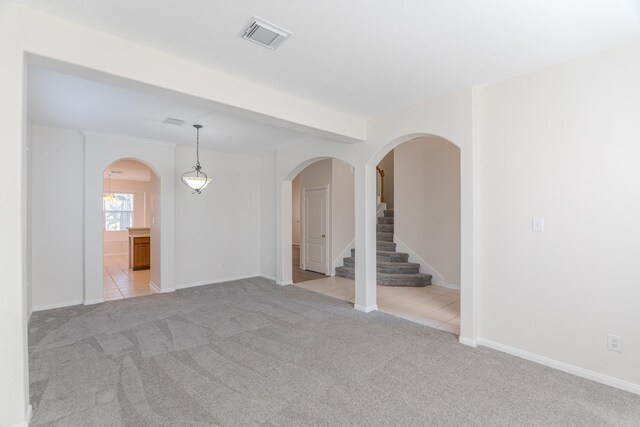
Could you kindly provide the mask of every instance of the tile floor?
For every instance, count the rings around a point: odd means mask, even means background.
[[[103,264],[103,289],[105,301],[115,300],[147,295],[156,293],[155,288],[150,285],[150,270],[143,270],[133,271],[128,266],[128,255],[115,255],[113,256],[105,256]]]
[[[377,304],[380,311],[431,327],[459,335],[460,323],[460,290],[451,289],[433,285],[425,287],[397,287],[377,286]],[[355,281],[338,277],[327,278],[297,283],[295,285],[303,288],[354,303]]]

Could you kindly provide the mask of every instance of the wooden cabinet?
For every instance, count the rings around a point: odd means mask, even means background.
[[[130,265],[133,270],[141,270],[150,268],[150,237],[146,236],[137,236],[133,235],[129,236],[130,244]]]

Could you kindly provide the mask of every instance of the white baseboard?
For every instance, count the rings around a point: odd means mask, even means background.
[[[355,304],[357,305],[354,305],[354,309],[361,312],[368,313],[373,311],[377,311],[378,309],[377,305],[368,306],[368,307],[363,306],[359,305]]]
[[[405,243],[394,234],[394,241],[396,244],[396,248],[397,252],[404,252],[409,254],[409,262],[412,262],[420,264],[420,272],[432,275],[432,284],[439,286],[446,286],[446,283],[443,276],[434,268],[427,262],[423,259]]]
[[[333,260],[331,268],[331,272],[330,276],[335,276],[335,269],[344,265],[344,263],[343,258],[351,256],[350,255],[351,249],[355,248],[355,239],[353,239],[343,250],[336,259]]]
[[[264,278],[268,280],[276,282],[276,278],[272,276],[264,274],[260,274],[259,276]]]
[[[293,284],[293,282],[291,280],[285,281],[276,280],[276,284],[282,286],[294,285]]]
[[[69,301],[60,303],[48,304],[33,307],[32,312],[48,310],[53,309],[66,307],[78,305],[81,305],[86,302],[83,300],[75,300],[73,301]],[[30,313],[29,316],[30,318]]]
[[[155,289],[157,293],[166,293],[175,292],[176,290],[176,288],[162,288],[158,286],[152,281],[151,282],[150,280],[149,285]]]
[[[459,336],[459,342],[464,345],[466,345],[472,347],[477,347],[477,343],[475,339],[467,338],[468,337]]]
[[[159,293],[169,293],[177,291],[175,290],[177,289],[173,287],[169,288],[162,288],[158,286],[152,281],[150,281],[149,284]]]
[[[82,303],[85,305],[92,305],[102,303],[104,302],[104,299],[102,298],[98,298],[100,299],[86,300]]]
[[[180,284],[175,286],[175,289],[183,289],[187,288],[207,285],[226,282],[230,281],[246,279],[255,277],[259,277],[262,275],[256,272],[255,274],[245,275],[215,279],[190,283]]]
[[[476,340],[478,345],[486,347],[506,353],[568,373],[619,389],[640,395],[640,384],[636,384],[617,378],[606,375],[553,359],[540,355],[482,338]]]
[[[27,408],[25,419],[26,420],[16,425],[13,426],[15,427],[28,427],[31,421],[32,415],[32,405],[29,405]]]

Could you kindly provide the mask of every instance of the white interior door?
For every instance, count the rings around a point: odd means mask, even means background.
[[[327,188],[320,189],[305,189],[303,203],[304,211],[303,215],[304,227],[304,269],[326,274],[328,266],[327,253],[327,222],[328,224]]]

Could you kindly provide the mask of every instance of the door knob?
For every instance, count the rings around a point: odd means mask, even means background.
[[[325,238],[325,234],[322,234],[322,238]]]

